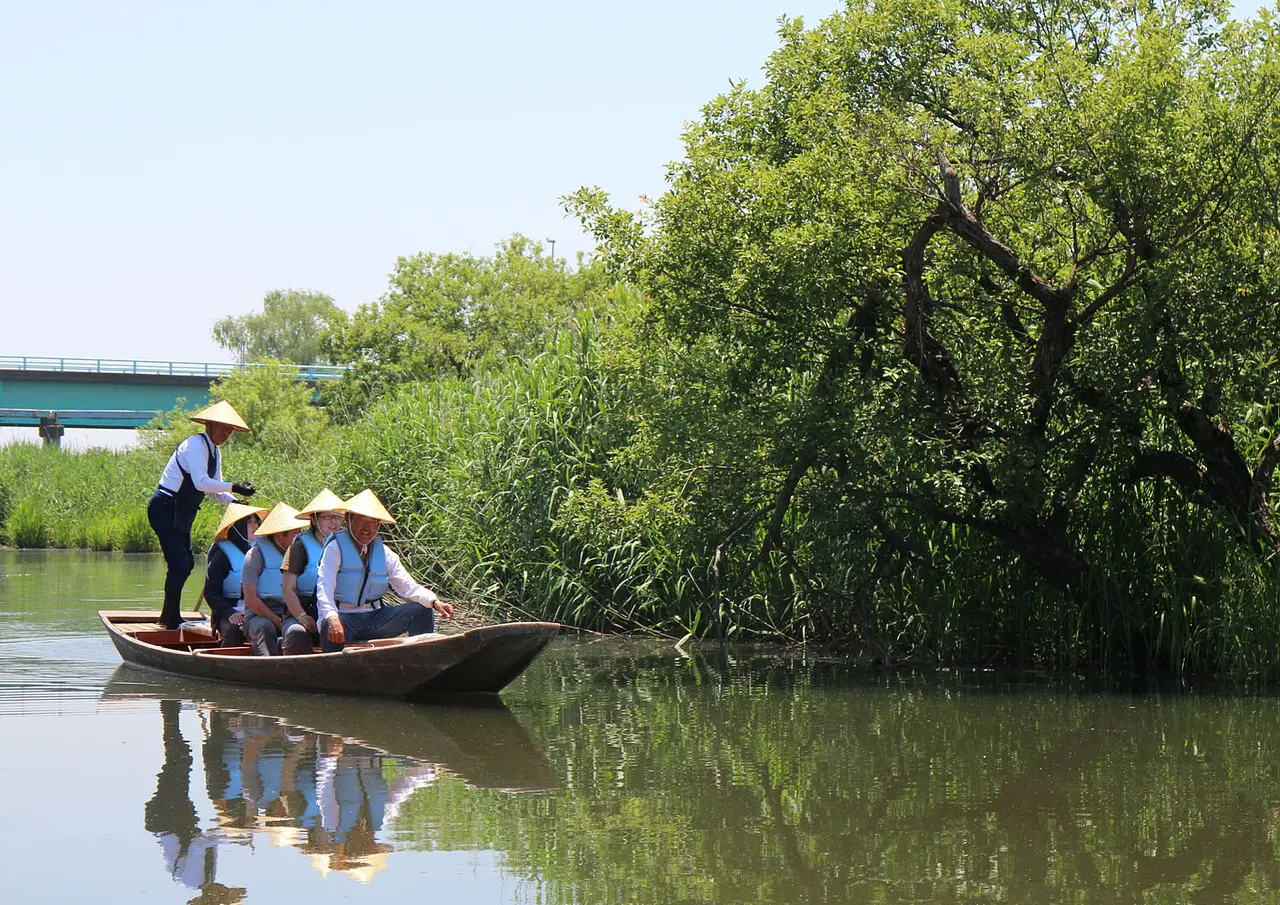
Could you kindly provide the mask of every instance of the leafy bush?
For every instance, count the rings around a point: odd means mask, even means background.
[[[301,457],[322,446],[329,427],[329,421],[325,410],[314,405],[315,391],[298,377],[297,367],[277,362],[258,362],[251,368],[238,368],[212,385],[210,393],[212,401],[227,400],[251,428],[250,433],[236,432],[223,450],[240,450],[251,449],[293,457]],[[167,457],[184,439],[203,430],[202,426],[189,420],[198,409],[188,407],[183,400],[173,409],[153,421],[143,432],[146,447]],[[224,478],[232,474],[232,469],[224,462]]]
[[[126,552],[158,552],[160,548],[158,540],[150,525],[146,512],[140,509],[134,509],[117,515],[113,525],[112,548]]]
[[[113,526],[111,516],[98,516],[89,520],[85,527],[84,534],[84,546],[90,550],[99,551],[109,551],[113,549]]]
[[[48,545],[48,533],[45,521],[45,511],[39,500],[32,496],[21,501],[13,510],[6,523],[6,534],[13,545],[22,548],[40,548]]]

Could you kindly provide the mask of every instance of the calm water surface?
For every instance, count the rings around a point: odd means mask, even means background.
[[[1070,693],[970,675],[855,677],[833,664],[705,649],[685,657],[669,645],[559,642],[504,694],[502,708],[465,709],[271,692],[172,679],[123,667],[95,617],[96,609],[157,605],[163,565],[156,556],[0,552],[0,867],[4,902],[326,902],[335,900],[524,903],[1275,902],[1280,885],[1280,702],[1268,696]]]

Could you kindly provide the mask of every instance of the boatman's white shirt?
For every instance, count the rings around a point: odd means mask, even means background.
[[[179,466],[189,474],[196,489],[207,494],[216,501],[226,504],[236,501],[232,492],[232,483],[222,481],[220,454],[216,455],[213,475],[207,474],[208,446],[200,433],[182,441],[168,461],[162,473],[159,484],[161,488],[176,494],[182,483],[183,476]]]
[[[317,588],[317,604],[318,622],[323,623],[329,615],[339,613],[333,595],[342,558],[341,548],[336,541],[325,544],[318,569]],[[431,609],[438,598],[435,593],[415,582],[402,565],[397,554],[383,542],[389,586],[399,597]],[[372,611],[373,607],[367,603],[359,606],[345,606],[341,612],[347,613]]]

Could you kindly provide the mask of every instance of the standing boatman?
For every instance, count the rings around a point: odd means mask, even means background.
[[[219,448],[235,432],[250,432],[247,424],[229,403],[223,400],[192,416],[191,421],[205,425],[206,430],[183,441],[168,460],[148,507],[149,522],[159,541],[167,566],[161,624],[168,629],[177,629],[181,622],[181,594],[186,580],[194,567],[195,560],[191,542],[191,527],[206,494],[222,503],[238,502],[233,494],[248,498],[256,492],[253,482],[231,483],[223,481]]]

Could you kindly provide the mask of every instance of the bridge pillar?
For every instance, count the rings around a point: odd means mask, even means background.
[[[48,416],[41,416],[38,431],[45,447],[60,447],[65,428],[58,421],[55,413]]]

